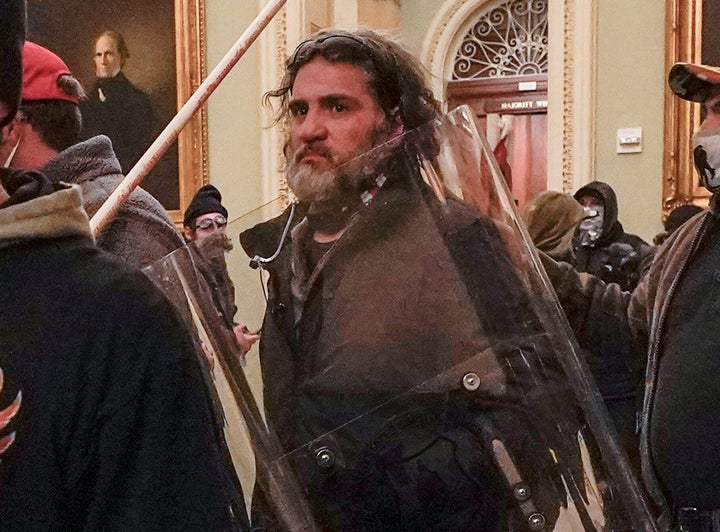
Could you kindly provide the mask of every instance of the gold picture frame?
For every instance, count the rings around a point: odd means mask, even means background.
[[[662,202],[663,221],[674,207],[688,203],[694,203],[704,207],[708,203],[709,193],[698,185],[698,180],[694,169],[692,153],[692,136],[700,122],[700,105],[686,101],[673,95],[666,83],[664,110],[665,114]],[[673,64],[680,61],[695,63],[702,63],[702,28],[703,0],[666,0],[666,49],[665,72],[668,73]]]
[[[122,33],[131,54],[122,69],[134,85],[148,94],[153,111],[152,139],[158,135],[199,86],[206,74],[205,0],[158,0],[149,5],[143,0],[116,0],[112,3],[94,0],[28,0],[28,38],[50,49],[62,58],[88,91],[96,84],[93,41],[101,32],[111,29]],[[182,217],[196,190],[208,181],[207,132],[207,115],[204,107],[197,112],[179,135],[177,142],[170,147],[141,185],[156,196],[179,227],[182,222]]]
[[[205,0],[175,0],[176,42],[178,102],[178,109],[188,100],[206,77],[206,65]],[[179,191],[180,209],[170,211],[172,219],[179,227],[182,223],[183,214],[195,193],[201,186],[208,183],[208,160],[207,109],[204,105],[193,117],[180,134],[178,139],[179,165]]]

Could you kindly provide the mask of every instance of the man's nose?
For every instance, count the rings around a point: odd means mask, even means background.
[[[318,140],[322,140],[327,137],[328,131],[326,122],[321,113],[313,110],[309,110],[300,123],[296,127],[296,134],[297,138],[305,143],[307,143]]]

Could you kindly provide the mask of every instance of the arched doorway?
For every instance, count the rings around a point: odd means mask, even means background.
[[[534,195],[547,188],[547,101],[548,47],[547,0],[506,0],[487,4],[471,18],[464,28],[453,55],[452,67],[446,89],[449,110],[461,104],[470,104],[487,133],[488,138],[504,171],[513,196],[521,207]]]

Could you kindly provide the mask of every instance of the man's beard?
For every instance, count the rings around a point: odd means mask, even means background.
[[[373,178],[372,155],[357,165],[347,163],[355,159],[389,139],[388,127],[384,121],[369,133],[363,146],[352,152],[341,154],[333,153],[323,145],[322,141],[317,141],[311,144],[304,144],[291,153],[287,153],[287,159],[286,176],[289,187],[299,200],[305,202],[321,202],[350,200],[349,195],[358,196],[370,186]],[[321,171],[311,163],[301,161],[307,151],[311,151],[324,157],[329,164],[329,169]]]
[[[323,201],[331,198],[336,187],[336,176],[334,170],[318,171],[312,164],[306,163],[298,162],[294,156],[288,163],[286,171],[287,182],[290,189],[300,201],[306,202]],[[330,161],[334,163],[334,156]]]

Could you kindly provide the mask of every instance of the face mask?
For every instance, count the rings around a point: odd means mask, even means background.
[[[715,129],[711,130],[698,132],[693,136],[693,147],[694,163],[700,177],[700,184],[713,193],[720,191],[720,129]]]
[[[601,236],[602,232],[604,217],[604,207],[600,206],[594,206],[590,207],[584,207],[586,218],[579,224],[579,242],[581,246],[586,246],[590,247],[594,246]]]

